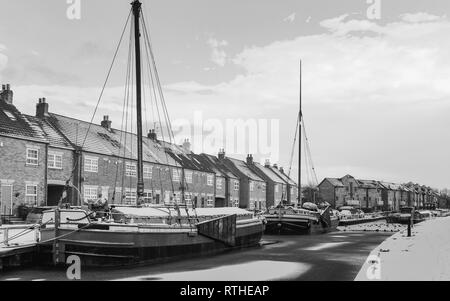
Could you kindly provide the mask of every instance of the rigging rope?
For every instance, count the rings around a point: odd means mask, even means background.
[[[97,111],[105,90],[107,83],[109,79],[118,53],[127,27],[132,13],[132,9],[130,9],[130,11],[128,15],[122,32],[117,46],[110,66],[100,94],[93,114],[84,138],[83,142],[81,146],[81,150],[83,148],[85,144],[95,117]],[[77,168],[78,162],[80,160],[76,160],[70,176],[69,181],[73,178],[73,174],[76,168]]]

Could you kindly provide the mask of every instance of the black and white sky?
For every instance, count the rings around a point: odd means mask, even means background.
[[[288,0],[279,1],[267,0],[220,1],[215,0],[144,0],[144,13],[148,18],[153,45],[168,108],[173,120],[194,119],[195,112],[201,112],[204,119],[279,119],[279,154],[272,156],[256,156],[261,162],[268,157],[286,168],[289,162],[298,108],[299,59],[303,61],[303,109],[314,162],[319,179],[350,174],[358,178],[402,182],[412,181],[438,188],[450,187],[450,132],[450,2],[445,0],[427,1],[381,0],[380,19],[370,19],[367,14],[368,0],[320,0],[316,1]],[[81,0],[80,20],[68,20],[66,12],[69,5],[66,0],[0,0],[0,83],[11,83],[15,96],[15,104],[23,113],[34,114],[37,98],[46,97],[53,112],[89,121],[94,108],[130,6],[130,0]],[[95,120],[99,123],[103,115],[110,115],[115,126],[119,127],[126,60],[125,52],[119,56],[117,68],[108,84],[108,89]],[[193,143],[194,150],[216,153],[218,149],[209,149]]]

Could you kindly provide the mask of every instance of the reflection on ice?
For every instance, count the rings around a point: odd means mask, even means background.
[[[227,281],[266,281],[282,279],[293,279],[308,271],[312,265],[300,263],[279,261],[253,261],[247,263],[223,266],[209,269],[171,273],[155,274],[151,274],[128,278],[116,279],[120,281],[158,280],[165,281]]]

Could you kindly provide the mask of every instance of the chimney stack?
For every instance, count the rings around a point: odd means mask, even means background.
[[[283,167],[279,167],[281,168],[279,169],[282,174],[284,174],[284,168]]]
[[[218,157],[220,161],[225,159],[225,151],[224,149],[220,149],[218,155]]]
[[[154,141],[157,141],[157,137],[156,133],[154,129],[150,129],[148,134],[148,138]]]
[[[113,121],[109,120],[109,116],[107,115],[106,114],[103,118],[103,121],[101,122],[101,126],[109,131],[111,131],[111,128],[112,122]]]
[[[253,157],[250,153],[247,157],[247,164],[249,165],[253,165]]]
[[[182,146],[185,151],[190,152],[191,152],[191,144],[189,140],[190,139],[185,139]]]
[[[48,108],[48,103],[46,103],[46,98],[39,98],[39,100],[36,106],[36,117],[41,118],[49,117]]]
[[[273,168],[278,170],[278,166],[279,165],[275,164],[274,163]]]
[[[270,168],[271,164],[270,165],[270,161],[271,160],[267,159],[265,161],[265,166],[266,168]]]
[[[0,101],[3,101],[7,103],[8,104],[13,104],[13,91],[10,90],[10,85],[8,84],[3,84],[2,87],[2,89],[0,93]]]

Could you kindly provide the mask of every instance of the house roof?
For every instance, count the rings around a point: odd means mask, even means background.
[[[208,169],[216,174],[216,176],[225,177],[227,176],[218,166],[217,164],[210,160],[205,156],[203,154],[197,155],[198,154],[193,154],[190,156],[203,165],[201,166],[207,166]]]
[[[137,160],[137,138],[136,134],[114,129],[109,130],[99,125],[87,122],[56,114],[51,114],[47,119],[53,127],[62,132],[72,143],[78,147],[82,147],[84,151],[102,154],[106,155],[115,156]],[[176,166],[180,165],[170,155],[166,153],[163,145],[156,141],[143,136],[143,161],[148,162]]]
[[[28,117],[20,113],[14,105],[7,103],[3,101],[0,101],[0,134],[8,136],[15,137],[28,140],[32,140],[45,143],[49,143],[48,142],[42,129],[38,123],[32,118],[28,118]]]
[[[201,156],[205,158],[212,163],[212,167],[213,166],[219,170],[223,174],[227,177],[229,178],[238,179],[238,176],[224,164],[220,162],[220,160],[216,157],[212,155],[202,153]]]
[[[340,179],[336,178],[326,178],[323,180],[326,180],[332,184],[333,186],[338,187],[344,187],[344,186]]]
[[[252,180],[257,181],[266,182],[249,168],[245,161],[227,157],[226,160],[232,164],[240,173]]]
[[[283,184],[287,184],[280,176],[271,169],[264,166],[257,162],[254,162],[253,165],[256,168],[266,176],[267,178],[276,183]]]
[[[26,115],[26,119],[27,118],[35,123],[40,126],[41,129],[44,136],[51,146],[71,149],[73,150],[71,143],[60,134],[46,119],[42,119],[34,116],[30,116]]]
[[[363,189],[364,188],[371,188],[375,189],[378,188],[378,181],[372,180],[362,180],[358,179],[357,181]]]
[[[277,168],[270,166],[269,169],[284,181],[290,185],[293,186],[297,186],[297,183],[291,179],[288,175],[282,172]]]

